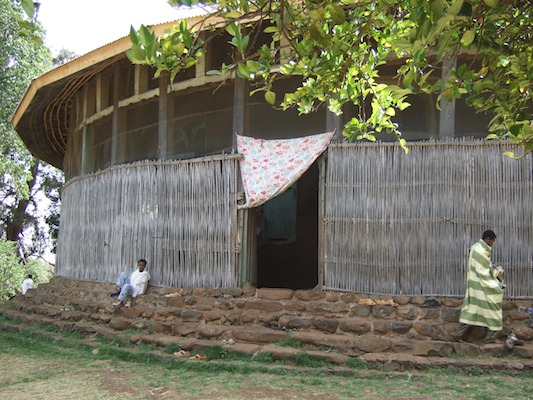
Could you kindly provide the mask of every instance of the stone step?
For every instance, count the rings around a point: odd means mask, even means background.
[[[151,344],[155,344],[160,350],[171,344],[178,344],[180,348],[194,353],[198,353],[214,345],[218,345],[232,352],[249,355],[268,354],[275,360],[292,359],[303,353],[314,358],[327,360],[332,363],[342,366],[331,373],[343,373],[341,367],[355,357],[373,367],[377,367],[387,371],[414,370],[430,366],[442,368],[461,370],[467,370],[474,368],[479,371],[493,371],[497,370],[520,371],[533,370],[533,345],[528,345],[513,348],[515,358],[501,358],[503,349],[501,345],[494,344],[481,347],[462,343],[452,344],[456,350],[465,345],[471,349],[476,348],[480,351],[473,354],[463,354],[464,358],[436,356],[431,352],[436,349],[432,344],[418,345],[418,352],[401,352],[397,353],[385,352],[364,353],[360,355],[348,354],[329,349],[318,350],[286,347],[275,344],[248,343],[236,341],[229,344],[216,340],[211,340],[188,337],[179,337],[161,334],[139,333],[123,333],[102,325],[84,321],[74,323],[61,321],[38,315],[26,314],[12,308],[1,306],[0,313],[11,319],[21,321],[25,324],[53,324],[63,330],[77,331],[88,337],[96,336],[111,341]],[[3,322],[2,329],[20,330],[25,327],[20,324],[11,324]],[[401,350],[406,350],[405,345]],[[427,351],[423,352],[424,347]]]
[[[404,334],[418,324],[420,333],[409,338],[427,340],[446,334],[441,323],[430,320],[423,323],[410,321],[380,320],[373,322],[373,332],[370,325],[364,318],[332,317],[327,318],[319,315],[299,316],[277,312],[273,315],[267,312],[243,311],[239,308],[223,306],[218,308],[212,300],[206,301],[201,298],[187,297],[181,307],[168,306],[160,296],[154,300],[154,295],[146,295],[133,300],[133,306],[128,308],[114,309],[108,292],[104,291],[104,297],[88,296],[74,297],[80,293],[72,294],[58,302],[56,294],[45,295],[34,292],[28,296],[18,296],[11,301],[18,306],[30,312],[71,320],[90,319],[110,323],[117,330],[129,329],[132,324],[139,325],[145,320],[144,324],[153,327],[157,332],[177,334],[183,336],[191,335],[200,327],[207,326],[214,327],[208,332],[199,332],[200,335],[216,336],[218,332],[226,332],[232,330],[227,326],[251,326],[260,325],[268,327],[266,331],[277,330],[301,334],[304,338],[307,332],[330,333],[330,342],[343,347],[351,346],[352,337],[367,334],[383,335],[404,338]],[[381,342],[388,343],[388,338]]]
[[[66,318],[62,315],[60,319],[40,314],[28,314],[4,304],[0,306],[0,314],[28,323],[50,324],[65,329],[79,331],[86,334],[95,333],[107,339],[112,339],[121,335],[124,331],[133,329],[139,334],[133,335],[136,341],[141,340],[147,343],[155,343],[160,346],[172,342],[177,342],[184,348],[188,349],[198,340],[207,345],[219,344],[230,339],[235,343],[251,349],[245,345],[262,346],[275,346],[276,343],[292,341],[307,349],[306,351],[333,352],[349,357],[360,357],[370,362],[372,358],[366,358],[365,354],[381,354],[380,358],[375,362],[384,362],[383,354],[400,354],[415,357],[441,357],[448,358],[454,355],[465,357],[478,357],[488,355],[492,357],[503,357],[510,355],[501,342],[481,346],[471,343],[405,339],[395,339],[367,334],[356,336],[339,335],[320,332],[281,331],[260,326],[229,326],[202,324],[198,326],[181,326],[170,332],[147,319],[129,320],[120,316],[94,317],[87,319]],[[515,347],[512,351],[513,356],[529,359],[533,356],[533,343]],[[405,361],[394,359],[396,363],[401,364]],[[299,348],[292,351],[301,351]]]
[[[37,314],[63,321],[91,321],[118,331],[131,329],[152,331],[158,334],[213,340],[236,339],[240,342],[265,344],[287,339],[292,339],[316,348],[330,348],[355,354],[386,352],[445,357],[451,354],[481,354],[476,343],[485,335],[482,328],[473,329],[467,342],[457,344],[452,342],[449,333],[456,327],[462,299],[452,298],[431,298],[429,302],[427,297],[384,297],[311,290],[237,288],[215,289],[189,289],[149,287],[146,294],[132,300],[132,306],[116,309],[111,305],[116,299],[108,295],[115,290],[114,284],[70,280],[56,277],[51,282],[29,291],[26,296],[17,296],[7,303],[23,312]],[[512,329],[521,340],[533,341],[533,330],[528,326],[529,314],[516,311],[516,306],[530,303],[525,300],[504,303],[504,315],[507,330]]]

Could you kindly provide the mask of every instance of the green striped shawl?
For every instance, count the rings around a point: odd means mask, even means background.
[[[492,276],[490,264],[491,248],[482,240],[472,246],[468,259],[467,286],[465,297],[459,321],[465,324],[487,327],[489,330],[498,331],[502,329],[502,308],[503,292],[497,279]]]

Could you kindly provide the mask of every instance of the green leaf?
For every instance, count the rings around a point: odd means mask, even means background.
[[[471,17],[473,13],[473,8],[471,3],[467,1],[468,2],[464,2],[459,14],[461,16]]]
[[[129,36],[131,41],[134,45],[138,45],[139,43],[139,37],[136,30],[135,30],[133,26],[130,26],[130,31]]]
[[[236,23],[230,23],[226,28],[226,30],[230,35],[235,37],[236,36],[240,33],[240,30]]]
[[[457,72],[458,76],[462,78],[464,76],[468,69],[468,66],[466,64],[462,64],[458,67]]]
[[[180,56],[184,53],[186,48],[185,49],[185,44],[181,43],[179,43],[172,47],[175,54],[179,56]]]
[[[514,152],[510,151],[507,151],[503,152],[503,154],[511,158],[515,159],[516,157]]]
[[[244,54],[249,43],[250,37],[251,36],[247,35],[243,37],[240,43],[238,48],[241,54]]]
[[[403,102],[397,106],[399,107],[398,108],[402,111],[406,109],[411,106],[411,103],[407,102],[403,101],[405,102]]]
[[[143,49],[139,46],[132,46],[130,50],[130,60],[135,63],[140,63],[145,61],[146,59],[146,53],[144,49]]]
[[[228,19],[239,19],[242,15],[242,14],[236,11],[234,11],[224,14],[224,17]]]
[[[472,30],[468,30],[466,31],[465,31],[461,39],[461,45],[466,48],[471,45],[475,38],[475,32]]]
[[[146,26],[142,25],[141,24],[139,31],[139,38],[141,43],[146,47],[147,47],[155,40],[155,36],[153,34]]]
[[[386,114],[390,116],[395,116],[396,114],[396,112],[394,108],[392,107],[388,107],[386,110]]]
[[[21,3],[21,5],[24,11],[29,18],[33,19],[35,15],[35,4],[33,0],[22,0]]]
[[[484,0],[484,3],[488,6],[493,9],[497,8],[499,4],[499,0]]]
[[[258,71],[259,73],[260,64],[254,61],[250,60],[248,60],[247,62],[246,60],[246,65],[251,74],[256,74]]]
[[[514,125],[512,125],[509,130],[512,135],[516,136],[520,134],[521,130],[521,126],[516,124]]]
[[[454,90],[450,88],[451,89],[446,89],[443,93],[443,95],[446,101],[451,102],[453,101],[454,97]]]
[[[264,33],[268,33],[266,34],[273,33],[277,33],[281,30],[276,26],[269,26],[264,29]]]
[[[434,20],[437,20],[443,16],[443,9],[444,11],[443,3],[439,0],[431,2],[431,9],[433,16]]]
[[[344,9],[339,5],[334,3],[331,3],[326,6],[326,10],[328,10],[329,11],[331,16],[335,23],[339,25],[344,23],[346,21],[346,17]]]
[[[274,92],[270,91],[266,91],[264,97],[268,104],[273,105],[275,104],[276,96],[276,95]]]
[[[250,79],[250,74],[248,69],[245,64],[238,64],[238,72],[239,76],[245,79]]]
[[[403,80],[403,83],[405,87],[410,87],[414,79],[415,75],[414,71],[412,70],[410,70],[405,76]]]
[[[448,9],[448,14],[452,15],[457,16],[461,10],[462,6],[463,6],[464,0],[455,0],[452,4]]]

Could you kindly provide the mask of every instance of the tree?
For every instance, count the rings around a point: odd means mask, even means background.
[[[39,218],[37,204],[48,194],[52,195],[52,201],[57,201],[59,196],[59,188],[62,182],[62,173],[32,157],[25,147],[11,125],[11,118],[31,79],[50,69],[52,57],[48,49],[42,45],[43,30],[36,22],[25,18],[21,7],[11,0],[0,0],[0,150],[2,156],[0,160],[0,197],[2,201],[0,208],[0,237],[12,242],[17,242],[22,251],[24,258],[30,255],[39,255],[44,253],[46,236],[43,225]]]
[[[345,104],[354,104],[360,112],[345,125],[343,133],[348,140],[362,139],[375,140],[378,132],[391,132],[405,147],[405,142],[394,120],[397,113],[409,106],[408,97],[420,93],[437,93],[439,102],[465,97],[468,105],[478,112],[486,112],[494,116],[489,126],[489,138],[508,139],[523,148],[525,154],[533,151],[532,101],[533,63],[532,1],[494,0],[371,0],[252,0],[169,0],[173,6],[204,6],[205,17],[193,27],[183,21],[158,39],[144,26],[130,32],[132,46],[127,55],[133,63],[147,64],[157,68],[157,74],[168,70],[173,78],[181,70],[193,66],[215,35],[228,32],[237,55],[233,63],[211,73],[235,72],[238,77],[252,81],[257,85],[255,91],[263,91],[267,102],[284,108],[295,107],[302,113],[309,113],[325,103],[333,113],[340,114]],[[278,94],[273,89],[274,82],[288,76],[299,76],[302,84],[293,92]],[[443,60],[456,60],[469,53],[468,60],[451,69],[450,78],[444,82],[439,76]],[[397,66],[397,83],[387,83],[380,79],[379,68],[385,65]],[[254,46],[260,31],[271,34],[271,41],[261,46]]]
[[[62,48],[53,59],[52,62],[55,68],[66,63],[74,59],[79,56],[76,53],[71,51],[64,48]]]
[[[20,289],[20,287],[24,278],[24,271],[21,265],[20,258],[17,258],[16,243],[0,238],[0,302],[7,300],[16,294]]]

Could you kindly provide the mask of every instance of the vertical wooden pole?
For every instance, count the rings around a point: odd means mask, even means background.
[[[169,76],[167,72],[162,72],[159,79],[159,102],[158,135],[158,158],[164,160],[167,156],[167,146],[168,124],[168,94]]]
[[[241,242],[241,255],[240,259],[241,263],[241,287],[244,283],[249,282],[251,276],[253,255],[256,251],[250,239],[252,222],[250,216],[255,214],[248,209],[240,210],[242,219]],[[233,124],[232,146],[235,150],[237,146],[236,138],[236,134],[242,135],[245,130],[245,115],[246,93],[246,82],[242,79],[236,76],[234,82]],[[238,173],[237,192],[244,192],[242,179],[240,172]]]
[[[84,174],[88,173],[87,148],[88,147],[87,140],[88,140],[87,135],[87,125],[85,121],[83,123],[82,129],[82,133],[81,154],[81,170],[82,174]]]
[[[246,88],[246,82],[243,78],[235,77],[234,84],[234,93],[233,116],[233,132],[240,135],[244,134],[245,126],[245,110],[246,96],[245,92]],[[236,138],[233,134],[233,147],[236,148]]]
[[[206,69],[209,61],[206,57],[210,57],[210,51],[207,55],[205,52],[202,57],[197,60],[195,67],[195,77],[198,78],[205,76]],[[200,38],[205,41],[206,36],[207,35],[203,32],[201,33],[200,34]]]
[[[443,98],[440,103],[439,133],[439,138],[453,138],[455,135],[455,98],[450,103]],[[444,58],[442,65],[442,82],[446,83],[448,80],[452,69],[456,68],[457,62],[455,56],[450,58]]]
[[[327,109],[326,110],[326,128],[327,132],[331,132],[331,131],[335,130],[335,134],[333,138],[333,140],[338,140],[342,139],[342,132],[343,128],[342,121],[342,115],[337,115],[331,112]]]
[[[81,155],[81,173],[84,174],[88,172],[87,148],[88,146],[87,139],[88,141],[87,134],[87,121],[88,99],[88,85],[85,85],[83,91],[82,119],[83,123],[82,132]]]
[[[318,159],[319,176],[318,205],[318,276],[318,288],[322,288],[324,284],[324,258],[325,250],[324,252],[325,240],[325,201],[326,201],[325,194],[325,184],[326,162],[324,152]]]
[[[325,253],[325,239],[324,241],[325,233],[325,185],[326,163],[327,150],[318,158],[319,178],[318,187],[319,185],[318,197],[318,261],[317,265],[318,269],[318,288],[323,288],[324,285],[325,263],[324,257]],[[326,109],[326,130],[329,132],[336,130],[332,140],[341,140],[342,138],[343,124],[342,115],[337,115]]]
[[[119,108],[120,75],[120,64],[117,62],[114,66],[113,81],[113,103],[112,126],[111,149],[111,165],[115,165],[117,163],[118,155],[118,136]]]

